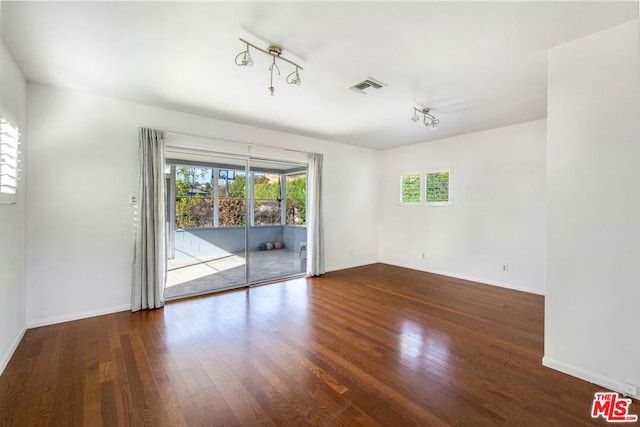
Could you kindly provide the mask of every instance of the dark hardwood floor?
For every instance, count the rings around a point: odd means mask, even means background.
[[[541,366],[543,351],[543,297],[380,264],[331,273],[321,278],[298,280],[170,303],[162,310],[134,313],[125,312],[29,330],[0,379],[0,425],[101,426],[335,425],[394,426],[410,425],[527,426],[571,426],[607,424],[590,418],[591,402],[598,387]]]

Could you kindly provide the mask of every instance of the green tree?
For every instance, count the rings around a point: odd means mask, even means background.
[[[176,199],[180,199],[189,196],[189,193],[192,187],[191,188],[191,183],[186,180],[182,179],[176,179]]]
[[[306,201],[306,175],[287,178],[287,182],[286,193],[288,199],[293,199],[299,201]]]
[[[180,165],[176,169],[176,228],[209,227],[213,226],[213,205],[211,197],[205,197],[200,194],[193,194],[193,190],[200,190],[210,193],[211,186],[210,182],[201,182],[211,173],[211,169]]]
[[[280,199],[281,195],[280,191],[280,176],[273,174],[255,174],[253,183],[254,185],[254,200],[275,200]]]
[[[245,190],[246,186],[246,176],[235,173],[235,179],[228,185],[228,196],[224,198],[224,191],[221,187],[221,196],[219,200],[219,225],[222,227],[233,227],[244,226],[246,223]]]
[[[235,178],[229,186],[229,197],[240,197],[245,198],[246,179],[246,175],[240,175],[236,174]]]
[[[202,179],[203,180],[208,174],[210,177],[211,169],[205,168],[201,168],[189,166],[178,166],[177,171],[176,182],[181,181],[184,183],[189,185],[191,189],[195,189]]]
[[[304,225],[306,224],[306,175],[300,175],[296,176],[288,176],[286,183],[286,212],[287,224]]]

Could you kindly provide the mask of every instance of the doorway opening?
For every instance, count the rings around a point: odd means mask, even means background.
[[[165,296],[167,300],[264,283],[286,278],[303,276],[306,272],[307,164],[222,155],[175,155],[166,159],[167,255],[167,277]]]

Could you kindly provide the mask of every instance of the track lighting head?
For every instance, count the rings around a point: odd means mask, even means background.
[[[244,65],[249,67],[253,66],[253,61],[249,52],[248,49],[247,49],[245,57],[243,60]]]
[[[293,85],[300,86],[302,82],[302,81],[299,74],[299,68],[296,67],[296,70],[289,74],[286,78],[286,82]]]
[[[246,45],[246,50],[236,55],[235,60],[236,65],[241,66],[245,66],[250,67],[253,65],[253,61],[250,54],[249,49],[249,44]],[[242,56],[240,60],[238,59]]]

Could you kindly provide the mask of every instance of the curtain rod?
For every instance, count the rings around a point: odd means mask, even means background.
[[[238,144],[245,144],[249,146],[253,146],[267,148],[276,149],[293,152],[305,154],[320,154],[317,153],[287,148],[278,147],[261,144],[231,140],[206,136],[191,134],[184,133],[171,131],[164,131],[165,134],[169,135],[191,137],[199,138],[213,141],[217,141],[228,142]]]

